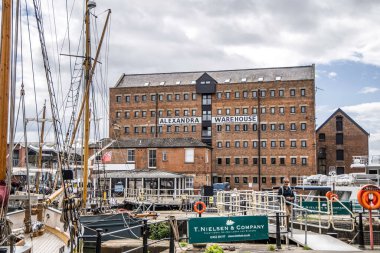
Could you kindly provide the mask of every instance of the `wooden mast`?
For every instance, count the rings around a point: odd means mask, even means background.
[[[84,148],[83,152],[84,156],[83,179],[83,184],[82,207],[86,209],[87,197],[88,173],[88,167],[89,147],[90,125],[90,113],[89,102],[90,92],[86,93],[85,91],[85,95],[84,99],[85,103],[84,120]],[[86,32],[85,40],[86,44],[85,59],[85,72],[84,76],[85,84],[90,84],[90,73],[91,61],[90,26],[90,12],[88,4],[89,4],[89,0],[86,0],[85,25],[85,34]]]
[[[11,42],[11,24],[12,2],[11,0],[2,0],[2,23],[1,32],[0,71],[0,117],[1,121],[0,126],[0,185],[6,185],[7,163],[7,149],[8,131],[9,101],[9,92],[10,70],[10,60],[11,54],[10,50]],[[12,152],[12,147],[9,147],[10,152]],[[0,202],[2,201],[0,197]]]

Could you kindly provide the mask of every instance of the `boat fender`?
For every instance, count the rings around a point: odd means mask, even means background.
[[[205,210],[206,212],[206,205],[205,203],[201,201],[197,201],[194,205],[194,211],[199,214],[202,214]],[[199,204],[202,208],[200,209],[198,209]]]

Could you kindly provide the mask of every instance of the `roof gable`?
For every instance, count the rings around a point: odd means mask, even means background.
[[[365,134],[368,136],[371,135],[366,131],[355,121],[347,114],[340,108],[338,108],[322,125],[317,128],[316,132],[317,132],[324,127],[327,123],[328,122],[333,118],[339,113],[341,114],[350,121],[359,129]]]

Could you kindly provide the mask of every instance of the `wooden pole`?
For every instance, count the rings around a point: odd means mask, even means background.
[[[12,4],[12,0],[2,0],[2,25],[1,30],[0,73],[0,117],[1,121],[0,126],[0,183],[5,184],[7,168],[6,169],[7,149],[8,131],[9,101],[9,93],[10,71],[10,60],[11,54],[10,50],[11,42],[11,24]],[[12,151],[12,147],[9,147],[10,152]]]
[[[90,114],[89,101],[90,93],[84,96],[85,105],[84,110],[85,108],[84,119],[84,148],[83,152],[84,156],[83,179],[83,185],[82,206],[84,208],[86,208],[87,196],[88,172],[89,143],[90,127]],[[91,55],[90,32],[90,11],[88,5],[89,0],[86,0],[86,12],[85,16],[86,38],[85,66],[85,84],[90,83],[89,77],[90,73],[91,59]]]
[[[103,31],[101,37],[92,68],[90,69],[91,65],[90,58],[91,60],[90,52],[89,15],[89,10],[87,10],[86,15],[86,27],[89,27],[86,30],[86,43],[86,60],[85,65],[86,69],[85,74],[85,82],[86,84],[84,98],[78,117],[80,118],[84,107],[85,111],[84,118],[84,148],[83,152],[84,156],[83,179],[83,189],[82,202],[82,206],[84,209],[86,205],[87,195],[88,169],[88,164],[89,150],[88,146],[90,129],[90,118],[89,97],[89,93],[92,76],[93,76],[103,40],[111,11],[109,10]],[[72,145],[74,139],[77,126],[76,124],[73,132],[73,136],[71,141],[70,146]],[[86,6],[88,1],[86,0]]]

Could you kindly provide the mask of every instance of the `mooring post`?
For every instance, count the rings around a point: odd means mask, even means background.
[[[277,211],[276,216],[276,243],[277,249],[281,249],[281,240],[280,235],[281,237],[280,232],[280,215]]]
[[[307,246],[307,231],[308,227],[306,226],[308,226],[307,221],[307,214],[308,216],[306,209],[305,212],[305,246]]]
[[[148,253],[148,228],[147,219],[144,219],[143,222],[144,226],[143,224],[143,253]]]
[[[360,211],[359,216],[358,233],[358,238],[359,248],[361,249],[365,249],[364,236],[363,221],[362,222],[363,216],[362,218],[362,214]]]
[[[174,234],[173,226],[170,225],[170,231],[169,246],[169,253],[175,253],[175,249]]]
[[[97,238],[96,241],[96,250],[95,252],[97,253],[101,253],[101,247],[102,239],[102,235],[103,229],[97,228],[99,229],[96,229]]]

